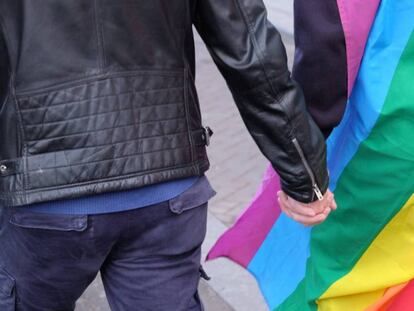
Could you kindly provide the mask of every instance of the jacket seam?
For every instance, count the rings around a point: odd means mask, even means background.
[[[108,143],[90,146],[81,147],[65,149],[49,151],[52,153],[68,151],[83,150],[85,150],[93,148],[97,148],[107,146],[113,146],[121,144],[125,144],[129,142],[136,142],[142,140],[147,140],[155,138],[166,137],[177,135],[186,134],[187,130],[185,131],[177,132],[175,133],[158,135],[142,137],[120,141],[112,144],[108,144]],[[38,154],[29,154],[32,156],[36,156]]]
[[[98,12],[99,14],[99,26],[98,30],[101,40],[101,52],[103,70],[104,72],[107,65],[106,54],[106,44],[104,32],[103,24],[100,20],[101,20],[101,12],[100,8],[97,7]],[[100,0],[96,0],[98,1]]]
[[[101,73],[103,72],[104,65],[103,54],[102,46],[103,44],[100,31],[100,24],[98,20],[98,0],[94,0],[94,19],[95,23],[96,41],[98,57],[98,66]]]
[[[247,13],[243,8],[243,7],[239,0],[233,0],[237,2],[237,6],[242,16],[244,22],[247,28],[249,33],[249,37],[253,45],[255,53],[260,63],[263,72],[265,77],[266,77],[267,85],[273,93],[275,102],[279,103],[285,113],[284,113],[286,120],[289,125],[287,132],[290,140],[293,136],[293,128],[291,120],[288,114],[286,109],[282,103],[283,98],[281,92],[277,92],[274,88],[273,84],[271,83],[272,79],[268,76],[266,69],[263,62],[264,55],[260,49],[255,36],[252,22],[251,22]],[[275,77],[275,79],[278,79],[284,75],[282,73],[279,77]],[[293,152],[293,147],[292,150]]]
[[[41,109],[49,109],[52,107],[58,107],[63,105],[67,105],[83,103],[89,101],[98,100],[102,99],[116,96],[129,95],[131,94],[136,95],[151,93],[155,93],[159,92],[176,90],[180,90],[183,88],[181,87],[172,87],[155,89],[151,89],[139,91],[132,91],[110,94],[107,95],[88,98],[77,100],[69,101],[65,103],[61,102],[44,107],[40,106],[31,108],[25,108],[21,110],[25,112],[33,110],[37,111]],[[163,103],[159,104],[154,105],[154,104],[142,106],[140,107],[148,107],[166,105]],[[18,100],[23,101],[35,97],[34,95],[29,97],[21,98]],[[51,93],[46,93],[49,94]],[[174,103],[169,103],[172,104]]]
[[[187,148],[191,145],[187,145],[189,146],[166,148],[162,148],[162,149],[139,153],[135,153],[128,155],[123,156],[112,159],[105,159],[87,162],[56,166],[46,168],[42,168],[43,171],[69,167],[81,166],[85,166],[91,164],[109,161],[116,161],[119,159],[129,158],[141,155],[145,155],[151,153],[163,151],[167,151]],[[78,150],[82,150],[99,147],[107,146],[109,145],[99,145],[97,146],[85,147],[73,149],[68,149],[51,152],[49,153],[55,153],[69,151]],[[187,130],[182,132],[174,133],[175,134],[162,135],[151,137],[143,138],[148,139],[156,137],[163,137],[176,135],[187,134]],[[0,162],[1,163],[5,161],[5,163],[12,161],[17,162],[19,161],[19,158],[15,159],[8,159]],[[127,143],[131,141],[137,141],[141,139],[135,139],[133,140],[129,140],[117,143],[115,145]],[[21,170],[13,174],[6,175],[6,176],[13,175],[21,174],[24,172]],[[27,170],[28,173],[36,172],[38,169],[32,170]],[[32,157],[40,156],[35,154],[30,156]],[[197,148],[202,145],[196,145],[193,147]]]
[[[186,124],[187,124],[188,138],[189,143],[190,147],[191,161],[194,162],[195,160],[195,155],[194,148],[195,148],[193,140],[192,133],[190,126],[189,117],[189,110],[188,103],[189,105],[188,98],[188,71],[186,68],[184,71],[184,78],[183,85],[185,114]]]
[[[2,30],[4,37],[10,65],[11,66],[10,71],[10,78],[9,85],[8,89],[11,94],[9,94],[14,105],[16,110],[18,122],[18,140],[17,144],[21,144],[22,152],[21,156],[23,160],[24,171],[27,167],[27,147],[25,138],[25,134],[23,126],[23,119],[19,107],[16,95],[15,82],[15,77],[13,65],[11,56],[10,51],[11,47],[10,41],[6,27],[4,23],[1,14],[0,16],[0,27]],[[27,175],[23,174],[23,192],[24,197],[26,192],[28,180],[27,179]]]
[[[188,164],[175,166],[166,167],[161,169],[147,171],[140,173],[134,173],[123,175],[118,176],[113,178],[101,179],[80,183],[67,184],[60,186],[40,188],[29,190],[22,192],[16,191],[9,194],[4,194],[0,193],[0,198],[9,198],[15,195],[30,195],[50,190],[50,191],[64,189],[68,189],[83,186],[94,185],[92,184],[110,182],[121,180],[126,178],[143,176],[170,170],[177,169],[190,168],[194,168],[198,171],[200,170],[194,166],[201,165],[206,161],[196,161]]]
[[[1,108],[5,105],[10,98],[10,91],[8,90],[6,95],[4,99],[0,104],[0,111],[2,110]],[[12,86],[8,85],[7,87],[8,89]]]
[[[142,122],[138,122],[125,125],[121,126],[114,126],[107,128],[79,132],[70,134],[38,139],[27,140],[28,143],[40,142],[45,141],[64,138],[67,138],[76,136],[80,136],[92,133],[96,133],[118,129],[130,127],[138,127],[142,124],[148,124],[156,122],[170,121],[174,121],[182,119],[186,119],[184,115],[178,117],[168,118],[157,120]]]
[[[190,70],[186,71],[188,72],[189,79],[191,79],[191,83],[192,84],[188,83],[188,89],[189,95],[194,103],[198,115],[200,119],[201,122],[202,120],[202,115],[201,110],[199,105],[199,101],[194,92],[196,92],[194,84],[195,79],[194,78]]]
[[[13,67],[11,53],[10,51],[12,47],[10,43],[10,41],[6,27],[5,23],[4,23],[2,15],[0,13],[0,31],[2,31],[5,41],[8,57],[10,64],[10,69],[11,73],[13,71],[12,69]]]
[[[9,76],[11,76],[12,72],[12,68],[10,48],[9,38],[8,37],[5,25],[4,25],[2,17],[0,13],[0,35],[3,34],[4,42],[6,50],[8,63],[9,67]],[[10,80],[7,86],[7,93],[2,103],[0,103],[0,112],[2,107],[4,105],[5,105],[10,98],[10,91],[12,86]]]
[[[115,162],[119,160],[126,159],[149,154],[159,152],[176,150],[189,148],[189,146],[182,146],[184,147],[179,147],[165,148],[157,150],[139,153],[134,153],[110,159],[104,159],[92,161],[81,163],[65,165],[61,165],[47,168],[42,168],[43,171],[46,171],[71,167],[87,166],[92,164],[96,164],[104,162]],[[32,173],[38,171],[36,170],[29,170],[31,171],[27,171],[27,173]]]
[[[274,77],[270,77],[264,82],[256,85],[250,88],[246,89],[247,88],[241,89],[236,89],[234,88],[238,93],[243,94],[248,94],[254,92],[258,92],[262,91],[262,88],[268,86],[270,82],[281,79],[286,76],[286,72],[282,74]],[[277,101],[279,99],[275,98],[273,98]]]
[[[28,165],[27,160],[28,149],[27,144],[25,133],[23,125],[23,120],[16,96],[15,92],[14,83],[14,75],[12,75],[11,78],[11,88],[13,97],[12,101],[13,100],[17,114],[19,122],[19,134],[20,142],[19,142],[22,146],[22,157],[24,170],[23,175],[23,191],[25,192],[28,187],[28,185],[27,166]]]
[[[128,77],[156,76],[175,77],[183,72],[182,71],[170,69],[157,69],[151,70],[147,69],[143,70],[134,70],[122,71],[111,73],[102,73],[91,75],[79,75],[77,79],[73,78],[67,80],[63,82],[59,82],[48,86],[24,90],[16,93],[17,98],[24,98],[28,97],[39,96],[50,92],[57,91],[67,88],[75,87],[81,85],[90,85],[94,83],[108,79]]]
[[[279,103],[283,109],[285,113],[284,113],[287,123],[290,127],[286,130],[289,134],[289,139],[293,138],[294,132],[292,122],[286,109],[282,103],[283,99],[281,92],[279,90],[275,90],[274,85],[270,82],[276,79],[276,80],[282,78],[286,73],[290,76],[288,70],[279,76],[272,79],[268,75],[264,63],[263,64],[264,55],[259,46],[256,39],[253,28],[253,24],[250,19],[247,13],[243,8],[243,7],[239,0],[235,0],[237,3],[237,5],[248,30],[250,39],[254,47],[255,52],[260,64],[265,77],[266,77],[267,85],[273,93],[275,102]]]
[[[257,56],[261,66],[263,72],[266,78],[267,82],[267,83],[270,88],[275,94],[274,94],[276,98],[280,97],[279,91],[279,93],[275,91],[273,86],[270,82],[270,78],[267,73],[264,63],[263,64],[264,55],[259,46],[256,39],[253,28],[253,24],[250,19],[247,12],[243,9],[243,5],[240,2],[240,0],[235,0],[237,4],[237,6],[242,16],[244,22],[247,27],[249,34],[250,39],[254,47],[254,49],[256,56]]]
[[[50,121],[42,123],[26,124],[25,127],[34,127],[45,126],[55,124],[59,124],[67,122],[76,121],[84,119],[90,119],[94,117],[98,117],[107,114],[111,114],[119,112],[131,111],[131,110],[135,111],[136,108],[135,108],[127,107],[129,108],[124,108],[116,110],[112,110],[108,111],[98,112],[94,114],[91,114],[69,118],[65,120]],[[183,102],[174,102],[170,103],[166,103],[150,105],[146,105],[138,107],[138,109],[157,107],[169,106],[178,105]],[[147,122],[161,121],[163,120],[151,120]],[[117,96],[118,94],[114,95],[111,95],[107,97],[113,96]],[[99,98],[108,98],[104,96],[102,97]],[[131,95],[134,92],[130,92]],[[82,101],[84,100],[80,101],[78,102],[84,102]],[[90,100],[86,100],[84,101],[88,101]],[[36,108],[33,110],[37,110]],[[22,111],[26,111],[28,110],[24,110]],[[50,108],[51,106],[47,107]]]

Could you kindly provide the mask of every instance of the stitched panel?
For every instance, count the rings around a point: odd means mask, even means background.
[[[74,184],[118,176],[149,172],[169,167],[181,166],[192,162],[186,119],[183,73],[161,74],[147,72],[135,75],[111,77],[77,85],[19,97],[19,101],[29,154],[27,162],[27,190]]]

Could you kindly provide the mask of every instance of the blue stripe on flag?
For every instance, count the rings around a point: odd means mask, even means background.
[[[328,141],[328,161],[331,178],[330,190],[335,190],[339,178],[345,168],[356,153],[361,143],[368,137],[380,114],[385,101],[396,69],[414,26],[414,18],[407,6],[411,8],[414,4],[413,0],[383,0],[379,10],[367,43],[367,53],[363,59],[357,80],[341,124],[334,130]],[[384,34],[384,22],[392,22],[394,26],[389,28],[388,33]],[[392,41],[393,49],[386,48]]]
[[[275,308],[283,302],[296,288],[305,275],[306,265],[309,254],[309,244],[311,228],[307,228],[288,218],[285,214],[281,214],[279,218],[274,225],[267,237],[247,268],[257,279],[266,300],[271,310]]]

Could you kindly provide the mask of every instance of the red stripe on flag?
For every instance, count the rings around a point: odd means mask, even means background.
[[[414,280],[412,280],[401,292],[398,296],[396,296],[392,303],[390,305],[388,309],[388,311],[413,311],[414,309]]]

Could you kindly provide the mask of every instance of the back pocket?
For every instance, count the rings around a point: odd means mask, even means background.
[[[13,212],[10,217],[9,222],[14,225],[18,227],[30,229],[38,229],[59,231],[63,231],[67,232],[74,231],[81,232],[86,230],[88,225],[88,215],[71,215],[49,214],[38,213],[22,212]]]
[[[171,211],[175,214],[181,214],[186,211],[199,207],[206,205],[211,198],[215,196],[216,193],[205,176],[202,176],[192,187],[183,193],[169,201],[169,206]]]
[[[3,311],[15,311],[16,298],[15,297],[15,282],[14,278],[9,275],[5,270],[0,267],[0,310]]]

